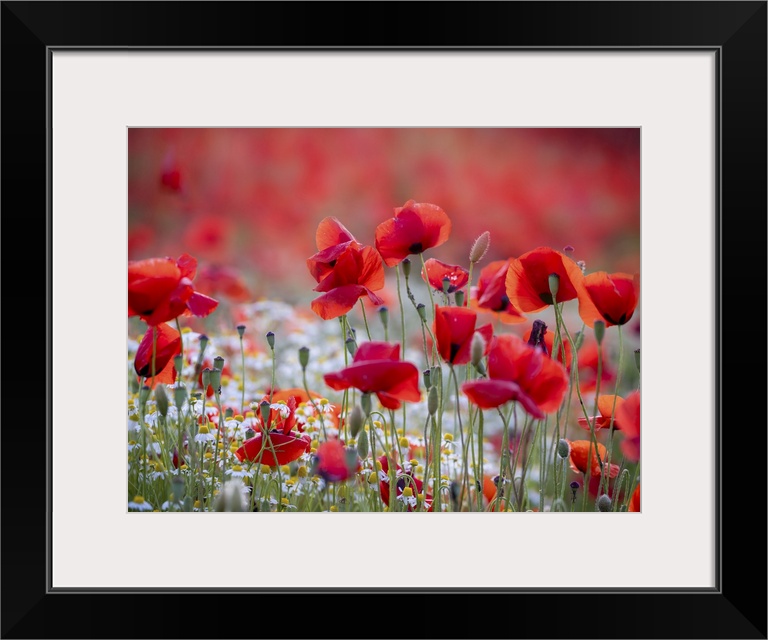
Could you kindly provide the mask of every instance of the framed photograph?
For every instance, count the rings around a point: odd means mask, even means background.
[[[222,629],[208,630],[187,598],[235,612],[256,602],[307,606],[306,628],[291,628],[297,636],[314,635],[339,610],[353,635],[489,635],[472,606],[527,613],[509,620],[515,634],[536,637],[766,637],[765,547],[764,495],[766,434],[751,394],[765,388],[764,365],[753,368],[748,328],[764,319],[766,208],[766,2],[346,4],[343,23],[380,24],[374,35],[334,20],[341,8],[325,3],[2,3],[5,238],[26,238],[33,219],[46,243],[14,242],[6,254],[6,427],[3,431],[3,637],[121,637],[132,615],[155,635],[211,636]],[[104,627],[88,614],[97,606],[124,625]],[[282,613],[258,632],[285,635]],[[351,604],[350,594],[377,595],[382,605]],[[426,30],[416,28],[420,9],[437,13]],[[46,282],[45,313],[32,283]],[[744,291],[735,314],[736,273]]]

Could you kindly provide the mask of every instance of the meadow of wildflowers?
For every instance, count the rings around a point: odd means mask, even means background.
[[[237,234],[237,223],[210,214],[182,237],[183,253],[132,259],[128,266],[129,339],[128,344],[127,437],[128,511],[549,512],[631,512],[640,510],[639,273],[613,268],[594,270],[590,254],[572,245],[534,244],[512,255],[499,254],[494,245],[508,246],[503,225],[487,224],[479,212],[444,210],[442,203],[409,200],[381,215],[372,233],[358,230],[355,217],[324,216],[313,230],[314,246],[301,259],[312,298],[298,303],[291,294],[254,295],[242,271],[207,250],[220,246],[220,234]],[[187,188],[172,156],[167,157],[159,173],[161,189],[174,194]],[[283,229],[286,245],[305,227]],[[456,237],[456,226],[473,229]],[[611,251],[600,253],[599,262],[605,264]],[[198,264],[197,248],[206,258]]]

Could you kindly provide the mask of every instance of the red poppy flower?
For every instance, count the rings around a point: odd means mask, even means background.
[[[375,245],[387,265],[391,267],[398,264],[409,255],[422,253],[427,250],[441,245],[447,241],[451,230],[451,221],[443,210],[436,205],[428,203],[419,203],[409,200],[401,207],[393,209],[396,216],[378,225],[375,232]]]
[[[559,285],[556,298],[559,303],[577,298],[583,290],[584,276],[579,266],[570,258],[559,252],[547,247],[540,247],[522,255],[517,259],[511,258],[506,280],[506,292],[511,305],[520,311],[528,313],[540,311],[552,303],[549,281],[549,275],[556,274],[559,278]]]
[[[399,409],[402,401],[418,402],[421,396],[418,386],[419,370],[411,363],[399,360],[400,345],[383,342],[365,342],[360,345],[354,357],[352,364],[341,371],[324,375],[324,380],[329,387],[339,391],[353,387],[365,393],[375,393],[383,406],[390,409]]]
[[[173,153],[168,153],[165,157],[162,163],[160,181],[162,186],[176,192],[182,191],[182,175]]]
[[[361,297],[366,296],[375,304],[383,304],[383,300],[373,292],[382,289],[385,283],[384,269],[379,254],[371,247],[363,247],[351,241],[334,262],[331,269],[313,290],[324,293],[312,302],[311,307],[316,314],[325,320],[342,316],[350,311]]]
[[[595,391],[597,380],[598,358],[598,346],[596,340],[587,338],[578,353],[579,377],[579,382],[581,393],[589,393]],[[608,384],[609,385],[615,381],[615,373],[609,360],[603,352],[601,378],[601,389],[606,389]],[[599,346],[602,349],[604,345]]]
[[[214,265],[210,265],[201,269],[196,280],[196,285],[199,291],[207,295],[220,295],[234,302],[245,302],[252,298],[247,286],[238,272],[230,267]]]
[[[319,251],[307,260],[307,265],[311,275],[319,282],[330,273],[341,255],[352,242],[356,243],[354,236],[346,229],[336,217],[326,217],[320,223],[316,232],[316,244]]]
[[[515,324],[527,321],[526,317],[515,309],[510,303],[506,290],[506,279],[510,261],[506,260],[492,262],[481,270],[477,286],[472,288],[471,297],[471,304],[479,309],[498,313],[500,321],[507,324]]]
[[[140,377],[149,378],[151,383],[152,371],[153,340],[155,344],[155,368],[154,385],[159,383],[170,384],[175,381],[176,373],[172,359],[181,352],[181,338],[179,332],[166,324],[161,324],[155,327],[149,327],[142,339],[137,350],[134,363],[134,369]],[[153,328],[157,337],[153,339]]]
[[[596,477],[601,477],[600,461],[601,459],[605,464],[607,453],[605,446],[597,442],[597,451],[594,445],[590,440],[579,440],[577,441],[569,441],[570,449],[570,466],[574,472],[585,473],[587,470],[589,453],[591,449],[592,456],[591,463],[591,476]],[[615,478],[619,472],[619,466],[611,463],[610,467],[609,478]],[[599,451],[600,460],[597,459]]]
[[[439,353],[446,362],[453,364],[465,364],[469,362],[471,357],[471,343],[476,330],[485,340],[485,353],[487,354],[490,348],[491,339],[493,335],[492,326],[487,324],[475,329],[477,317],[476,312],[468,308],[456,307],[440,307],[435,304],[435,314],[434,331]]]
[[[217,262],[226,260],[231,256],[236,230],[234,222],[230,218],[218,215],[203,215],[192,220],[184,234],[183,241],[183,246],[204,259]]]
[[[302,403],[311,404],[310,397],[304,389],[298,388],[288,388],[290,389],[275,390],[272,395],[272,404],[283,402],[290,403],[292,399],[297,407]],[[340,405],[331,404],[332,410],[328,413],[323,413],[323,418],[325,426],[331,426],[338,429],[340,416]],[[322,398],[321,394],[314,392],[310,392],[312,400],[318,401]],[[265,395],[265,399],[269,400],[269,395]],[[298,428],[303,431],[299,423]]]
[[[334,439],[325,442],[319,446],[316,453],[317,459],[317,463],[316,472],[320,475],[328,482],[339,482],[344,481],[353,476],[348,466],[346,449],[338,439]]]
[[[628,512],[640,512],[640,484],[639,482],[630,499],[628,506]]]
[[[266,446],[263,446],[265,438],[263,432],[259,432],[255,437],[245,441],[235,454],[240,461],[256,462],[260,460],[261,464],[265,464],[271,467],[285,465],[297,459],[310,449],[311,439],[310,434],[285,433],[278,431],[271,431],[266,442]],[[274,456],[272,450],[274,447]]]
[[[128,263],[128,317],[137,315],[151,326],[170,321],[182,314],[203,317],[211,313],[218,305],[217,301],[194,290],[192,284],[197,265],[196,259],[183,253],[176,262],[171,258],[155,258]]]
[[[624,438],[621,444],[622,451],[627,458],[634,462],[639,461],[640,455],[640,392],[636,391],[629,395],[621,406],[616,409],[616,418],[622,426],[622,430]]]
[[[541,350],[526,343],[516,336],[510,335],[502,335],[493,338],[488,358],[488,371],[489,379],[466,382],[461,386],[469,400],[481,408],[494,408],[513,400],[518,400],[526,411],[535,418],[542,419],[546,414],[558,410],[567,389],[568,379],[566,372],[561,364],[545,355]]]
[[[396,498],[405,504],[409,512],[415,511],[418,505],[418,496],[423,494],[423,482],[419,479],[410,474],[406,473],[398,463],[396,466]],[[379,479],[380,495],[383,503],[388,506],[390,499],[390,488],[389,465],[387,456],[381,456],[378,460],[382,468],[379,474]],[[432,511],[433,505],[433,498],[431,494],[424,495],[424,507],[426,511]],[[407,495],[406,488],[410,488],[412,496]]]
[[[295,427],[301,431],[301,426],[295,419],[296,401],[291,397],[283,408],[270,408],[270,412],[265,425],[260,411],[256,412],[258,421],[262,428],[255,437],[245,441],[235,453],[239,460],[258,461],[269,466],[283,465],[295,460],[310,449],[311,437],[307,434],[301,434],[291,430]],[[264,429],[268,430],[269,434],[265,445]],[[268,395],[263,399],[268,401]]]
[[[545,352],[551,357],[561,363],[563,362],[563,350],[559,344],[556,354],[554,351],[554,332],[550,331],[546,331],[543,336],[543,340],[545,348]],[[570,342],[563,336],[564,340],[563,342],[565,354],[565,361],[566,370],[570,370],[572,359],[572,351]],[[528,329],[522,338],[527,342],[530,341],[532,330]]]
[[[579,298],[579,312],[582,319],[588,327],[593,327],[596,320],[603,320],[607,326],[622,325],[628,322],[632,317],[637,305],[639,296],[639,274],[632,275],[624,273],[616,273],[596,272],[585,276],[584,281],[584,291]]]
[[[469,276],[468,271],[462,267],[457,265],[451,265],[436,259],[431,258],[425,261],[425,268],[422,272],[422,278],[434,288],[440,291],[445,291],[444,286],[444,280],[447,278],[449,282],[447,292],[449,294],[461,289],[467,285]]]
[[[621,430],[620,424],[617,418],[618,412],[625,400],[619,396],[609,395],[601,395],[598,399],[597,407],[600,415],[594,418],[594,428],[597,431],[603,428],[609,429],[615,400],[615,407],[616,411],[613,422],[613,428],[616,430]],[[586,418],[580,416],[577,423],[586,430],[590,432],[590,423],[592,419],[588,422]]]

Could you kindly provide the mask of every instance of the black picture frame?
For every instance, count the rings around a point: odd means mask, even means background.
[[[500,626],[509,637],[766,638],[766,501],[765,358],[761,329],[766,317],[766,2],[691,2],[296,3],[194,2],[2,2],[2,203],[5,246],[2,285],[5,315],[2,453],[2,638],[213,637],[220,635],[302,636],[487,637]],[[532,48],[710,49],[717,52],[719,87],[717,303],[717,424],[719,463],[717,470],[717,586],[714,590],[538,591],[365,592],[369,597],[353,603],[347,591],[264,593],[141,590],[51,591],[48,558],[50,547],[49,474],[52,453],[44,447],[51,418],[50,336],[51,312],[50,222],[49,67],[51,52],[57,48],[192,48],[197,47],[437,49]],[[312,608],[329,626],[293,627],[296,611],[286,607],[286,600]],[[415,608],[393,627],[374,622],[374,614],[395,605],[392,600]],[[692,318],[671,316],[669,330],[685,341],[685,324]],[[679,275],[682,297],[685,277],[701,277],[694,271]],[[469,598],[463,612],[455,600]],[[172,615],[184,606],[191,615]]]

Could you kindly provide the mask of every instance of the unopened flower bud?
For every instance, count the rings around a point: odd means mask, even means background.
[[[597,343],[601,346],[605,333],[606,326],[604,321],[600,320],[596,320],[594,323],[594,332]]]
[[[363,430],[359,432],[359,436],[357,439],[357,448],[359,456],[364,459],[367,457],[369,450],[369,444],[368,433]]]
[[[371,393],[363,393],[361,396],[361,403],[360,403],[364,416],[367,417],[369,416],[372,410]]]
[[[356,353],[358,347],[356,341],[352,338],[346,338],[345,345],[347,350],[350,356],[354,357]]]
[[[422,321],[426,321],[426,309],[424,304],[420,303],[416,306],[418,314]]]
[[[559,274],[553,273],[549,275],[548,280],[549,290],[552,297],[553,302],[556,301],[557,295],[559,291],[559,283],[560,279]]]
[[[487,345],[484,337],[480,333],[476,331],[472,338],[470,353],[471,353],[471,363],[477,368],[482,364],[482,360]]]
[[[182,375],[183,367],[183,355],[174,356],[173,363],[174,361],[174,368],[178,376]]]
[[[429,391],[428,398],[428,411],[431,416],[434,416],[437,411],[438,407],[438,394],[436,386],[432,386]]]
[[[490,233],[485,230],[474,242],[470,250],[469,259],[472,264],[479,262],[486,254],[490,245]]]
[[[309,348],[305,347],[301,347],[298,352],[299,360],[302,369],[306,369],[307,365],[308,365],[310,352]]]
[[[266,334],[266,339],[270,349],[274,350],[275,340],[275,336],[274,332],[270,331]]]
[[[558,443],[557,450],[560,457],[564,459],[569,457],[570,453],[570,445],[566,439],[560,439]]]
[[[264,426],[268,429],[270,425],[270,417],[271,409],[269,401],[265,400],[260,403],[260,411],[262,419]]]
[[[465,297],[465,293],[464,290],[459,290],[455,292],[455,301],[457,306],[462,307],[464,306]]]
[[[232,408],[227,408],[225,411],[225,418],[228,419],[232,418],[234,416],[234,412]]]
[[[381,306],[378,311],[381,322],[385,329],[388,327],[389,313],[389,309],[385,306]]]
[[[241,339],[243,338],[245,332],[246,326],[241,324],[236,327],[238,334]]]
[[[402,261],[403,272],[406,279],[406,281],[409,277],[411,272],[411,261],[408,257]]]
[[[611,511],[612,503],[611,498],[606,494],[602,494],[599,498],[597,502],[597,507],[600,512],[607,512]]]
[[[166,416],[169,407],[169,403],[164,384],[159,384],[155,390],[155,399],[159,413],[164,417]]]
[[[423,371],[423,379],[424,385],[426,389],[429,389],[431,385],[431,369],[427,369]]]
[[[640,350],[639,348],[634,350],[634,357],[636,366],[638,370],[639,373],[640,369]]]
[[[176,407],[180,410],[183,404],[187,398],[187,391],[185,387],[180,385],[174,388],[174,400]]]
[[[350,434],[354,439],[358,434],[364,425],[365,417],[361,408],[356,405],[352,410],[349,417]]]

